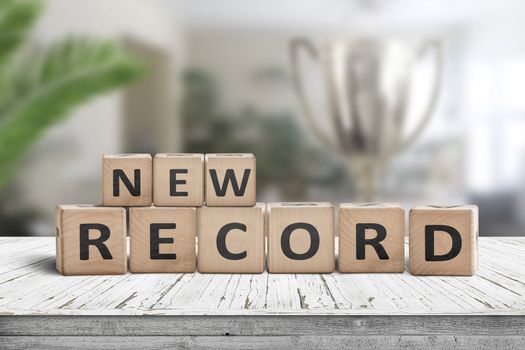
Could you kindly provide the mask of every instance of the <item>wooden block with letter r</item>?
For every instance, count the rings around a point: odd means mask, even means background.
[[[174,153],[163,153],[156,154],[153,160],[153,201],[155,206],[199,207],[203,205],[204,197],[204,154]]]
[[[267,207],[268,213],[268,255],[267,259],[268,271],[272,273],[332,273],[335,268],[335,261],[334,212],[332,203],[269,203]]]
[[[124,208],[110,208],[86,205],[63,205],[56,207],[56,267],[59,272],[64,275],[125,274],[127,269],[126,240],[126,217]]]
[[[404,268],[404,210],[400,204],[377,203],[363,204],[341,203],[339,213],[339,272],[403,272]]]
[[[256,160],[254,154],[225,154],[206,154],[205,159],[205,172],[206,182],[205,186],[207,206],[230,206],[234,207],[241,206],[254,206],[256,202]]]
[[[264,269],[265,249],[264,225],[265,203],[258,203],[253,207],[203,207],[198,210],[199,233],[198,246],[198,272],[227,273],[262,273]]]
[[[129,209],[130,215],[129,223],[130,227],[130,272],[194,272],[196,265],[196,209],[180,207],[138,207]]]
[[[422,205],[413,207],[409,214],[409,261],[410,273],[416,275],[457,275],[470,276],[476,273],[477,265],[478,215],[478,207],[474,205],[445,206]]]
[[[102,204],[105,206],[148,206],[152,204],[152,157],[148,154],[123,154],[109,155],[105,154],[102,158]]]

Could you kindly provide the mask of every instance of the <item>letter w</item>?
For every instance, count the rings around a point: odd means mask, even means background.
[[[209,171],[214,188],[217,196],[220,197],[224,197],[226,194],[228,186],[228,182],[231,182],[233,191],[235,196],[239,197],[244,195],[251,171],[251,169],[245,169],[240,187],[239,186],[233,169],[227,169],[223,180],[222,187],[219,183],[216,169],[210,169]]]

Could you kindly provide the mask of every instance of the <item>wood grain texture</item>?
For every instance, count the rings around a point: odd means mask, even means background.
[[[153,200],[155,206],[199,207],[203,205],[204,197],[204,154],[175,153],[161,153],[154,156],[153,163]],[[186,172],[184,173],[178,173],[175,175],[177,183],[171,189],[170,182],[170,171]],[[172,190],[178,194],[172,194]]]
[[[229,207],[240,206],[254,206],[256,202],[256,159],[254,155],[245,153],[237,154],[222,153],[220,154],[205,154],[205,183],[206,205],[210,207],[215,206],[225,206]],[[234,193],[232,182],[227,182],[227,189],[224,196],[219,196],[212,180],[212,172],[216,172],[218,183],[215,185],[223,188],[225,176],[228,170],[233,171],[239,189],[241,189],[242,182],[245,172],[249,170],[245,191],[238,195]]]
[[[152,203],[152,159],[150,154],[104,154],[102,157],[102,204],[105,206],[150,206]],[[132,195],[120,179],[118,183],[119,189],[119,195],[115,196],[113,191],[114,183],[113,172],[116,168],[123,171],[131,183],[134,184],[135,176],[135,170],[139,170],[140,174],[140,194],[137,196]]]
[[[267,207],[268,215],[268,253],[267,260],[268,270],[272,273],[329,273],[335,270],[335,259],[334,242],[335,238],[334,227],[334,210],[331,203],[324,203],[306,202],[304,203],[268,203]],[[318,249],[310,258],[302,260],[292,259],[284,253],[282,245],[282,235],[286,228],[297,223],[303,223],[313,226],[317,232],[318,240]],[[313,245],[313,237],[305,228],[293,229],[289,242],[290,248],[293,253],[306,255]]]
[[[87,205],[63,205],[56,207],[56,269],[64,275],[83,275],[124,274],[127,270],[126,231],[126,225],[125,208],[112,208]],[[80,228],[81,224],[102,224],[108,229],[108,238],[103,243],[107,248],[110,254],[109,259],[104,259],[99,249],[94,245],[88,245],[88,260],[81,260],[80,245]],[[95,240],[102,236],[102,232],[96,229],[87,230],[89,240]]]
[[[339,213],[339,263],[338,268],[340,272],[403,272],[404,268],[404,210],[400,204],[377,203],[367,204],[361,204],[341,203]],[[364,256],[359,258],[356,253],[356,228],[358,224],[371,224],[379,224],[385,228],[385,237],[380,243],[388,257],[387,259],[381,259],[378,253],[373,246],[369,244],[365,245],[364,252]],[[366,229],[364,238],[369,239],[377,238],[379,234],[376,230]]]
[[[412,208],[409,213],[409,227],[410,273],[417,275],[463,275],[470,276],[476,273],[478,249],[478,207],[474,205],[454,206],[443,207],[441,206],[423,205]],[[426,225],[445,225],[454,228],[459,234],[461,238],[461,248],[458,255],[451,259],[443,261],[427,261],[425,250],[425,229]],[[451,250],[452,242],[451,236],[444,232],[436,231],[434,238],[435,255],[441,255],[446,254]]]
[[[264,272],[265,252],[264,219],[265,209],[265,203],[258,203],[253,207],[203,207],[198,209],[199,233],[198,248],[199,252],[198,261],[198,271],[206,273],[260,273]],[[217,239],[220,230],[231,223],[244,225],[244,231],[237,227],[227,231],[225,242],[225,249],[233,254],[240,254],[245,253],[245,257],[239,256],[237,260],[228,259],[219,253]]]
[[[476,276],[414,276],[406,272],[398,274],[343,274],[336,272],[329,274],[242,274],[131,274],[112,276],[61,276],[55,269],[55,243],[53,238],[24,238],[2,237],[0,244],[0,315],[121,315],[184,315],[283,316],[290,315],[317,316],[321,315],[342,316],[404,315],[409,316],[456,315],[479,316],[525,316],[525,270],[521,259],[525,254],[525,238],[479,238],[480,266]]]
[[[130,272],[173,272],[194,272],[196,268],[196,208],[173,207],[138,207],[129,209],[130,235]],[[173,228],[163,228],[158,230],[158,236],[160,240],[171,240],[158,243],[158,253],[152,257],[151,235],[156,233],[151,231],[151,224],[174,225]],[[165,255],[176,255],[171,257]]]

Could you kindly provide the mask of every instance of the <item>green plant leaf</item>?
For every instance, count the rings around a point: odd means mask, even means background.
[[[0,185],[5,184],[11,175],[17,162],[26,152],[31,144],[36,141],[48,127],[66,118],[73,108],[93,97],[133,81],[144,71],[143,66],[132,56],[126,53],[113,43],[97,41],[81,38],[69,38],[56,43],[41,55],[32,59],[31,64],[12,75],[13,79],[7,81],[5,98],[0,106]]]
[[[0,3],[0,93],[2,90],[3,82],[6,69],[10,62],[10,60],[16,51],[25,40],[29,32],[41,11],[42,7],[41,1],[35,0],[1,0]]]

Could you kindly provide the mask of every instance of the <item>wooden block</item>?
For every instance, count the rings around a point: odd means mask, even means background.
[[[126,216],[124,208],[109,208],[86,205],[63,205],[56,207],[56,267],[59,272],[64,275],[125,274],[127,269],[126,238]]]
[[[153,160],[153,200],[155,206],[199,207],[203,205],[204,198],[204,179],[204,154],[166,153],[156,154]]]
[[[409,261],[410,273],[417,275],[475,275],[477,267],[478,210],[475,205],[454,206],[437,206],[425,205],[412,208],[409,214]]]
[[[206,206],[254,206],[256,202],[256,160],[254,154],[206,154]]]
[[[206,273],[262,273],[264,269],[264,256],[265,252],[264,239],[264,225],[265,203],[258,203],[253,207],[201,207],[198,212],[199,231],[198,248],[198,271]]]
[[[196,209],[179,207],[138,207],[129,209],[130,214],[130,271],[135,272],[194,272],[196,267]]]
[[[383,204],[379,203],[363,204],[341,203],[339,213],[339,272],[403,272],[404,268],[404,210],[400,204]]]
[[[334,210],[332,204],[328,203],[268,203],[268,271],[272,273],[331,273],[335,270],[334,237]]]
[[[102,202],[104,206],[148,206],[152,204],[152,160],[150,154],[118,154],[116,155],[103,155],[102,160]]]

